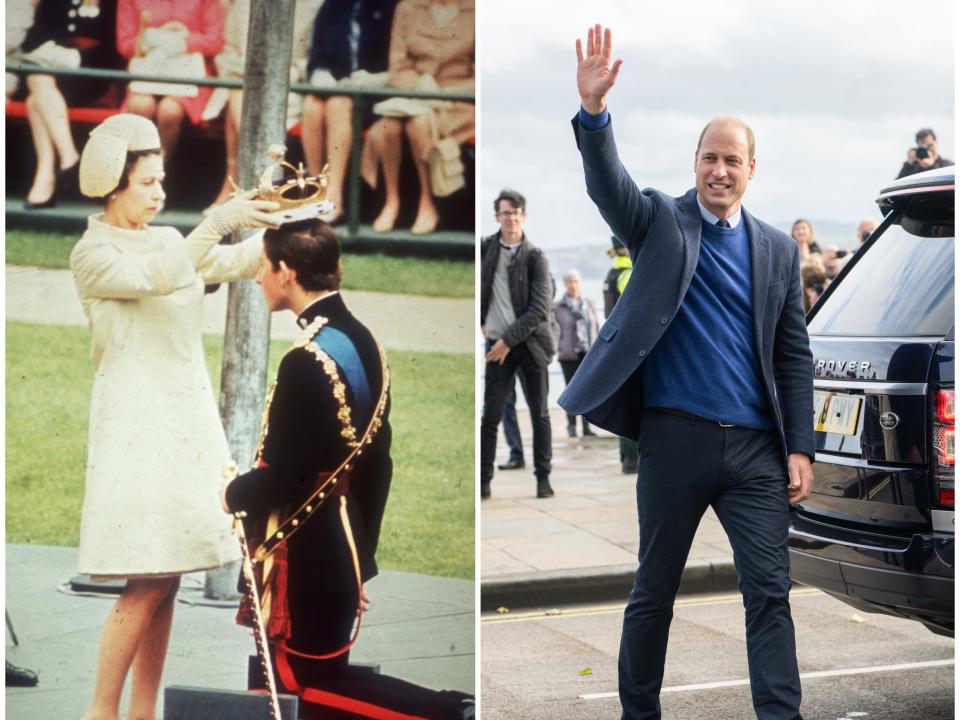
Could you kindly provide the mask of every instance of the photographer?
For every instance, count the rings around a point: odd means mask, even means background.
[[[952,161],[938,155],[937,148],[937,139],[933,130],[929,128],[922,128],[915,135],[917,146],[908,150],[907,158],[898,175],[897,179],[927,170],[954,165]]]

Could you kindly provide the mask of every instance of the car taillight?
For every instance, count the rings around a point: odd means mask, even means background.
[[[955,508],[955,412],[954,408],[955,394],[954,389],[937,389],[931,426],[932,466],[935,486],[934,501],[938,506]]]
[[[939,389],[937,393],[937,407],[936,416],[933,425],[933,446],[937,456],[937,464],[942,467],[953,468],[955,464],[955,435],[954,390]]]

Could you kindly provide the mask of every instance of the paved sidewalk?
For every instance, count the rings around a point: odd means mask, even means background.
[[[38,671],[40,682],[35,688],[6,688],[5,717],[9,720],[30,720],[81,717],[91,698],[101,630],[114,598],[72,595],[62,592],[62,586],[75,574],[76,548],[10,545],[6,546],[6,606],[20,642],[15,648],[7,635],[6,656],[12,663]],[[365,616],[358,643],[351,651],[352,662],[379,663],[382,673],[432,688],[473,692],[475,674],[474,585],[472,581],[386,571],[367,585],[374,604]],[[247,657],[257,652],[250,631],[234,624],[236,606],[223,607],[195,604],[202,599],[203,573],[183,578],[163,680],[163,687],[174,685],[241,690],[246,688]]]
[[[470,298],[442,298],[347,290],[342,293],[353,314],[364,322],[385,348],[434,352],[473,353],[475,344],[474,301]],[[87,326],[87,321],[77,296],[72,276],[69,271],[7,265],[5,274],[6,288],[6,319],[36,323]],[[224,331],[228,290],[224,285],[216,292],[207,296],[204,302],[203,333],[222,335]],[[288,312],[273,313],[271,323],[271,338],[291,340],[299,334],[294,315]]]
[[[638,539],[634,476],[621,473],[617,437],[598,429],[598,438],[567,438],[565,414],[556,406],[551,412],[553,435],[553,470],[550,481],[556,493],[553,498],[537,499],[533,473],[529,411],[519,406],[518,415],[528,466],[523,470],[496,471],[491,487],[491,498],[481,502],[481,609],[561,605],[574,602],[625,601],[636,566]],[[698,530],[686,566],[681,593],[737,589],[731,547],[713,511],[709,509]],[[500,432],[497,463],[505,462],[509,451]]]

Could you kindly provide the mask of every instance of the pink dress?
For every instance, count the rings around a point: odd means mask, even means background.
[[[224,47],[224,15],[221,0],[118,0],[117,11],[117,48],[120,54],[128,60],[134,55],[140,30],[141,13],[147,10],[150,14],[148,27],[160,27],[171,21],[179,21],[188,28],[187,52],[199,52],[205,57],[208,75],[215,75],[213,59]],[[195,124],[200,122],[202,112],[212,92],[211,88],[200,87],[197,97],[176,97],[191,122]]]

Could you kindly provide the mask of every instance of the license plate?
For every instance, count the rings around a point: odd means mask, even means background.
[[[814,390],[814,408],[813,419],[815,431],[835,433],[846,435],[855,435],[860,412],[862,398],[846,394]]]

